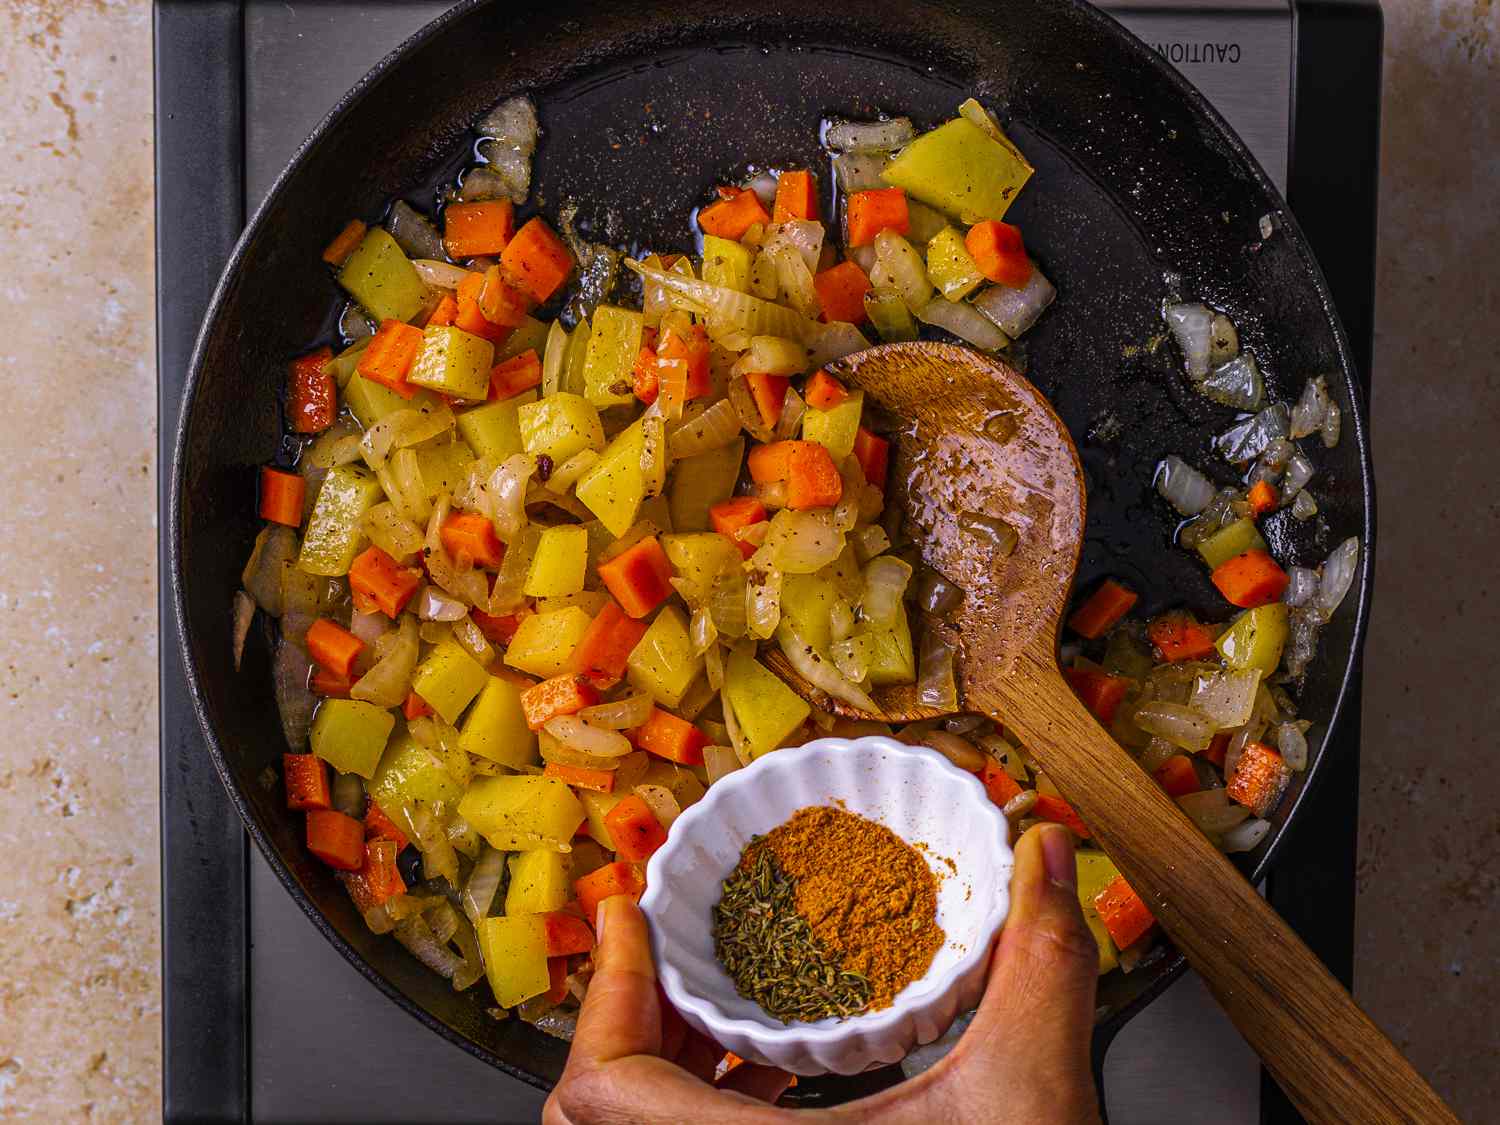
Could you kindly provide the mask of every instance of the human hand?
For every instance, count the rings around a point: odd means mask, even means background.
[[[1048,823],[1029,830],[1016,845],[1009,916],[992,953],[986,991],[973,1020],[952,1052],[921,1075],[867,1098],[817,1113],[826,1118],[899,1125],[947,1121],[1074,1125],[1099,1121],[1089,1057],[1097,973],[1097,950],[1077,902],[1073,835],[1064,827]],[[790,1076],[773,1068],[744,1064],[713,1086],[713,1071],[722,1051],[686,1026],[657,991],[644,918],[632,900],[617,896],[601,904],[596,965],[565,1072],[543,1111],[546,1125],[592,1125],[597,1122],[714,1121],[742,1125],[808,1115],[767,1105],[784,1091]]]

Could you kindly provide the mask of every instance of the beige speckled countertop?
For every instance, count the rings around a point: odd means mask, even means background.
[[[160,1116],[156,692],[156,616],[150,7],[146,0],[3,0],[0,4],[0,271],[7,299],[0,360],[12,408],[0,416],[0,495],[0,641],[7,743],[0,755],[0,851],[8,857],[0,894],[0,1120],[146,1120]],[[1381,492],[1379,583],[1366,672],[1357,995],[1468,1120],[1491,1116],[1497,1040],[1500,874],[1500,797],[1494,764],[1500,704],[1490,673],[1500,612],[1493,560],[1500,545],[1500,511],[1485,487],[1496,478],[1500,397],[1492,337],[1500,316],[1500,5],[1491,0],[1404,0],[1388,3],[1374,436]]]

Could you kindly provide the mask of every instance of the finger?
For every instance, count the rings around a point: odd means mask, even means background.
[[[582,1006],[568,1065],[596,1065],[637,1054],[660,1055],[662,1044],[662,1016],[645,918],[634,901],[620,894],[604,900],[598,907],[598,943],[593,955],[595,968]]]
[[[734,1068],[716,1085],[719,1090],[736,1092],[763,1102],[774,1103],[791,1084],[792,1076],[789,1072],[774,1067],[746,1062]]]

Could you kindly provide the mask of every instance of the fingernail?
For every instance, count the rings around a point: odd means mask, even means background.
[[[1045,869],[1050,881],[1070,891],[1076,890],[1077,878],[1074,840],[1072,831],[1061,825],[1045,825],[1042,829],[1041,844]]]
[[[595,940],[596,946],[602,946],[604,941],[605,927],[610,899],[605,899],[599,903],[595,913]]]

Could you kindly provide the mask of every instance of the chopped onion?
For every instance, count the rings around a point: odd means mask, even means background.
[[[891,230],[885,229],[875,235],[876,264],[869,279],[874,287],[890,287],[897,290],[908,307],[920,316],[920,310],[933,300],[934,289],[927,276],[925,264],[921,255],[908,240]],[[945,300],[939,303],[952,305]]]
[[[367,340],[375,334],[376,327],[358,303],[351,300],[344,307],[339,317],[338,330],[342,339],[353,345]]]
[[[807,408],[804,400],[796,390],[789,386],[784,397],[782,410],[773,435],[777,441],[795,438],[799,432]]]
[[[1317,503],[1310,493],[1304,490],[1297,493],[1292,504],[1292,516],[1301,522],[1311,518],[1318,513]]]
[[[536,469],[536,459],[530,455],[520,453],[511,455],[492,475],[487,486],[493,508],[493,521],[498,537],[507,544],[514,540],[527,523],[525,500],[527,484]]]
[[[1247,808],[1231,801],[1224,789],[1214,788],[1184,795],[1176,799],[1177,803],[1200,830],[1211,837],[1218,837],[1246,820],[1250,814]]]
[[[1181,749],[1174,744],[1165,739],[1153,736],[1145,748],[1141,750],[1137,759],[1142,768],[1148,772],[1153,773],[1163,765],[1169,759],[1182,753]]]
[[[1277,438],[1286,438],[1288,431],[1288,411],[1284,404],[1274,403],[1252,416],[1241,420],[1215,439],[1215,445],[1226,459],[1236,463],[1250,461],[1268,449]]]
[[[1039,268],[1034,268],[1025,286],[1018,289],[1003,285],[988,286],[974,298],[973,305],[1011,338],[1019,337],[1032,327],[1045,309],[1052,303],[1056,296],[1056,289]]]
[[[833,159],[834,174],[839,187],[846,195],[861,191],[882,189],[888,187],[881,174],[890,162],[890,153],[881,151],[859,153],[849,152],[837,154]]]
[[[919,653],[917,691],[920,702],[946,713],[959,709],[954,666],[954,653],[937,629],[929,626],[924,631]]]
[[[742,767],[739,759],[732,747],[710,745],[703,748],[703,754],[710,785]]]
[[[461,647],[483,665],[487,665],[494,661],[495,652],[482,632],[466,613],[453,623],[452,637]]]
[[[872,243],[846,250],[846,255],[848,259],[855,262],[868,277],[876,264],[877,260],[875,246]]]
[[[1288,606],[1295,607],[1305,606],[1311,603],[1317,593],[1319,582],[1317,571],[1309,568],[1294,566],[1288,569],[1289,582],[1282,599]]]
[[[1315,470],[1312,464],[1302,453],[1298,452],[1289,461],[1282,487],[1282,496],[1283,502],[1294,499],[1315,475]]]
[[[1198,384],[1198,389],[1205,397],[1224,405],[1247,411],[1259,410],[1264,397],[1264,381],[1253,354],[1245,351],[1213,370]]]
[[[879,629],[894,628],[902,611],[902,601],[914,569],[905,561],[889,555],[882,555],[870,561],[865,571],[861,608],[866,619]]]
[[[406,918],[396,924],[393,932],[398,941],[425,966],[450,981],[462,965],[461,960],[450,950],[440,943],[421,915]]]
[[[736,569],[719,576],[707,601],[707,609],[717,630],[724,636],[736,638],[745,636],[748,630],[746,580],[742,571]]]
[[[743,375],[746,371],[776,375],[790,375],[797,374],[804,370],[807,362],[807,350],[797,341],[782,337],[768,336],[752,336],[748,350],[736,366],[744,368],[733,373]]]
[[[1323,621],[1329,620],[1342,602],[1354,581],[1359,557],[1359,541],[1357,537],[1349,537],[1331,552],[1322,569],[1318,590],[1313,600],[1313,606]]]
[[[791,220],[781,224],[775,238],[767,246],[774,244],[787,247],[797,252],[810,272],[818,269],[825,234],[823,224],[813,220]]]
[[[912,198],[907,198],[908,226],[907,236],[911,241],[925,245],[935,236],[950,225],[948,218],[939,211]]]
[[[633,791],[650,809],[653,815],[663,828],[669,829],[681,813],[681,807],[670,789],[657,784],[637,784]]]
[[[610,730],[632,729],[643,725],[650,718],[654,705],[652,696],[645,692],[638,692],[618,700],[585,707],[577,713],[578,719],[597,727]]]
[[[747,631],[752,638],[765,639],[775,634],[780,619],[780,602],[782,586],[782,573],[778,570],[757,571],[747,578],[745,590],[745,617]]]
[[[833,321],[825,324],[814,324],[807,334],[806,342],[808,350],[807,367],[817,368],[870,347],[870,342],[856,326],[846,321]]]
[[[1282,473],[1291,459],[1298,451],[1297,446],[1284,437],[1280,437],[1271,441],[1260,455],[1260,463],[1274,472],[1273,480]]]
[[[1324,376],[1316,376],[1308,379],[1298,401],[1292,410],[1290,424],[1290,436],[1299,439],[1319,431],[1323,424],[1330,402]]]
[[[529,190],[531,157],[535,149],[539,132],[536,109],[528,97],[518,96],[501,103],[478,123],[477,132],[486,139],[479,144],[479,152],[491,165],[494,172],[507,187],[507,195],[515,204],[524,203]]]
[[[736,290],[645,266],[640,262],[626,258],[625,265],[642,278],[660,286],[672,295],[674,303],[694,313],[704,314],[755,335],[783,336],[800,340],[814,333],[819,326],[793,310]]]
[[[483,844],[480,856],[463,888],[461,902],[466,915],[475,926],[489,914],[500,885],[506,862],[506,853]]]
[[[1197,752],[1208,748],[1216,729],[1213,721],[1190,705],[1159,701],[1140,703],[1133,716],[1136,725],[1149,734],[1158,735],[1189,751]]]
[[[1013,821],[1025,816],[1033,810],[1039,799],[1039,793],[1033,789],[1023,789],[1008,800],[1002,808],[1003,815],[1008,819]]]
[[[832,696],[866,712],[878,710],[873,701],[865,691],[842,675],[832,660],[821,655],[809,644],[805,642],[790,621],[783,621],[777,631],[777,639],[783,652],[796,671],[810,684]]]
[[[1209,362],[1211,367],[1217,367],[1226,363],[1237,355],[1239,351],[1238,333],[1232,321],[1222,313],[1215,313],[1213,318]]]
[[[458,193],[458,198],[465,202],[474,202],[510,198],[511,190],[511,181],[496,168],[485,165],[479,165],[469,169],[463,176]]]
[[[754,565],[772,568],[789,574],[812,574],[835,561],[843,551],[845,537],[834,525],[831,514],[825,510],[796,511],[784,508],[773,517],[765,541],[752,560]]]
[[[627,738],[616,731],[593,726],[575,715],[555,717],[547,722],[544,729],[565,747],[578,752],[599,757],[620,757],[631,752],[633,747]]]
[[[1236,826],[1223,833],[1219,842],[1223,851],[1230,854],[1251,851],[1264,839],[1272,827],[1269,821],[1254,817],[1249,817]]]
[[[668,440],[671,457],[676,460],[721,448],[736,438],[741,431],[741,421],[733,403],[728,399],[721,399],[690,421],[670,431]]]
[[[403,200],[398,199],[394,203],[384,224],[385,228],[407,256],[416,259],[442,259],[447,257],[441,235],[433,223]]]
[[[447,262],[424,258],[414,260],[412,264],[421,280],[431,287],[450,290],[456,289],[469,274],[467,270]]]
[[[386,708],[400,705],[408,696],[419,653],[419,633],[416,621],[410,614],[402,616],[398,630],[381,638],[380,644],[385,648],[380,658],[352,687],[350,693],[351,698]]]
[[[293,752],[299,752],[306,743],[317,704],[317,698],[307,687],[312,668],[312,662],[301,645],[283,637],[278,647],[273,668],[274,691],[286,741]]]
[[[437,621],[454,622],[464,617],[469,609],[467,605],[445,594],[435,586],[429,585],[424,588],[417,609],[417,616],[424,621]]]
[[[770,260],[775,266],[779,295],[804,318],[812,319],[818,315],[820,308],[812,273],[798,251],[789,245],[779,244],[767,247],[762,251],[761,258]]]
[[[336,772],[332,787],[332,804],[336,810],[356,819],[363,819],[365,811],[365,789],[361,779],[357,774]]]
[[[924,323],[944,329],[968,343],[983,350],[992,351],[1005,347],[1009,342],[1008,337],[989,319],[964,302],[952,302],[938,296],[920,308],[913,309],[916,318]]]
[[[964,597],[964,591],[937,571],[931,570],[925,573],[919,586],[917,598],[918,604],[924,613],[940,616],[949,612],[960,604]]]
[[[1004,520],[981,512],[960,512],[957,522],[960,529],[978,538],[986,549],[993,552],[999,557],[1007,557],[1013,552],[1019,541],[1018,531]]]
[[[241,575],[242,586],[255,603],[273,617],[280,617],[283,611],[283,568],[294,562],[298,552],[297,535],[292,528],[278,523],[268,523],[257,536],[252,552]]]
[[[1158,493],[1171,504],[1181,515],[1189,517],[1199,515],[1212,501],[1216,492],[1215,487],[1208,477],[1175,455],[1170,455],[1157,466],[1155,482]]]
[[[1300,771],[1307,769],[1309,749],[1303,729],[1303,724],[1295,721],[1288,721],[1278,725],[1276,729],[1276,738],[1277,748],[1289,768]]]
[[[1167,306],[1164,310],[1165,321],[1183,355],[1188,373],[1196,380],[1201,379],[1208,374],[1212,339],[1214,313],[1207,306],[1200,303],[1185,303]]]
[[[870,634],[858,634],[835,641],[830,647],[830,654],[840,674],[850,681],[856,683],[861,683],[867,678],[870,665],[876,654],[877,642]]]
[[[759,442],[770,442],[773,437],[773,430],[765,424],[758,407],[744,377],[737,376],[730,379],[728,386],[728,401],[736,414],[737,427],[742,428]]]
[[[1337,446],[1341,433],[1341,410],[1336,402],[1330,400],[1321,430],[1321,439],[1325,448],[1331,449]]]
[[[889,151],[903,146],[915,137],[915,130],[910,118],[899,117],[875,122],[829,121],[823,136],[824,147],[831,151],[841,153],[845,152],[864,153]]]
[[[250,626],[253,620],[256,604],[252,598],[243,590],[236,590],[232,600],[232,651],[235,670],[239,671]]]
[[[1219,730],[1238,728],[1251,720],[1261,675],[1257,668],[1238,671],[1226,671],[1196,678],[1190,699],[1190,706],[1213,721]]]
[[[372,652],[379,641],[392,627],[394,623],[381,612],[364,613],[356,611],[352,613],[349,631],[367,645],[367,650]]]
[[[862,564],[890,549],[891,542],[884,528],[878,525],[871,524],[861,528],[854,532],[851,538],[857,557]]]
[[[392,412],[366,430],[361,447],[365,459],[372,469],[379,469],[392,451],[415,445],[444,433],[455,425],[454,414],[445,404],[421,409],[406,408]]]
[[[1295,678],[1303,674],[1316,652],[1317,638],[1322,619],[1316,604],[1292,610],[1289,616],[1289,634],[1283,658],[1283,664],[1289,677]]]

